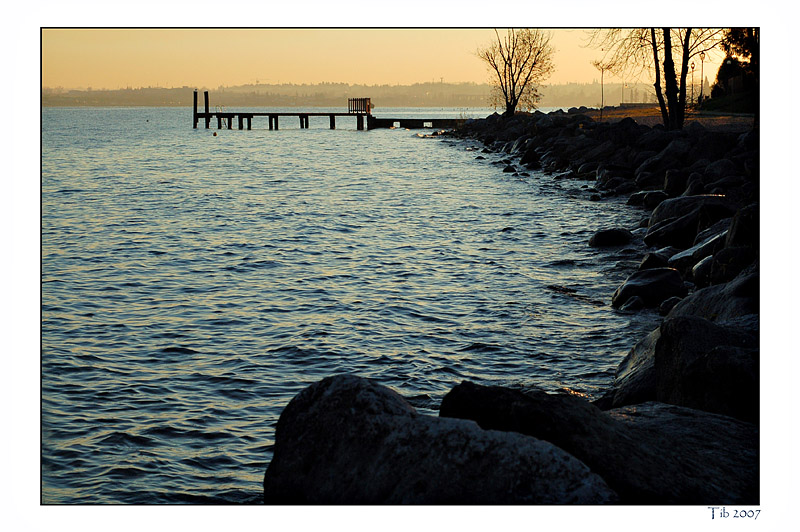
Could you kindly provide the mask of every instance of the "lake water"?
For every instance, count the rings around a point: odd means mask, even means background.
[[[191,109],[44,109],[42,115],[42,500],[46,503],[259,503],[264,472],[271,457],[275,424],[284,406],[300,389],[328,375],[346,372],[372,378],[400,392],[421,412],[435,415],[441,398],[452,386],[466,379],[485,384],[536,386],[597,397],[637,337],[657,324],[654,314],[626,315],[610,309],[610,295],[630,271],[636,255],[587,247],[594,230],[615,225],[635,226],[643,214],[619,200],[591,202],[580,181],[556,180],[541,173],[515,177],[493,162],[501,156],[480,153],[475,142],[419,137],[416,130],[356,131],[355,120],[339,119],[336,130],[328,130],[328,118],[312,119],[310,130],[284,117],[279,131],[269,131],[267,119],[254,118],[253,131],[191,129]],[[377,116],[455,117],[484,112],[446,109],[375,110]]]

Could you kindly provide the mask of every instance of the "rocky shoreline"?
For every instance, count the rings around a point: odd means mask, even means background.
[[[643,210],[639,227],[597,227],[587,246],[631,248],[641,255],[640,267],[611,296],[611,306],[625,313],[652,307],[664,316],[660,326],[636,342],[620,363],[608,391],[593,403],[576,396],[460,383],[443,398],[439,417],[419,415],[400,395],[369,380],[347,375],[331,376],[306,388],[287,405],[278,422],[274,455],[264,478],[264,501],[269,504],[303,503],[308,504],[759,504],[759,130],[739,132],[712,131],[693,121],[679,132],[641,125],[629,118],[612,124],[595,122],[582,108],[565,112],[500,115],[469,121],[451,135],[483,143],[485,154],[500,154],[506,172],[522,175],[540,169],[554,178],[579,180],[589,201],[626,196],[630,205]]]

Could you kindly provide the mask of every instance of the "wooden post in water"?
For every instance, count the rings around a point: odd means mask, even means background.
[[[330,129],[335,129],[335,115],[331,114],[329,117],[330,121]]]
[[[238,115],[238,129],[241,130],[243,129],[243,117],[240,113],[240,115]]]
[[[209,113],[209,95],[208,91],[204,91],[205,123],[205,128],[208,129],[210,124],[210,120],[211,120]]]
[[[193,128],[197,129],[198,117],[197,109],[198,101],[198,93],[196,89],[195,89],[193,93]]]
[[[247,129],[250,130],[251,130],[252,122],[252,117],[253,116],[249,115],[246,117],[247,121]]]

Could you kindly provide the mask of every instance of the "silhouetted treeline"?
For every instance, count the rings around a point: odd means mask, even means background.
[[[227,107],[346,107],[348,97],[370,97],[378,110],[382,107],[488,107],[490,88],[488,84],[427,82],[410,85],[351,85],[342,83],[296,84],[253,84],[229,87],[205,88],[199,87],[198,91],[209,90],[211,106],[223,105]],[[42,105],[46,107],[65,106],[106,106],[191,107],[194,87],[185,86],[178,88],[163,88],[155,87],[108,90],[70,90],[47,88],[42,89]],[[543,97],[539,107],[600,106],[601,84],[596,82],[549,85],[542,88]],[[616,105],[621,102],[653,102],[652,86],[641,84],[624,87],[619,83],[606,83],[603,87],[606,105]],[[202,95],[198,103],[202,107]]]

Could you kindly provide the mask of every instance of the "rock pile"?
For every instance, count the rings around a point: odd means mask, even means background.
[[[642,234],[642,259],[638,270],[621,284],[610,299],[613,307],[627,312],[653,308],[666,317],[660,327],[638,342],[619,365],[612,388],[595,404],[606,409],[648,401],[659,401],[724,414],[752,422],[758,419],[759,150],[757,130],[740,133],[712,131],[693,121],[679,132],[641,125],[629,118],[613,124],[595,122],[576,108],[567,112],[520,114],[508,119],[497,115],[469,122],[455,135],[481,141],[486,145],[484,151],[518,156],[555,175],[595,181],[588,191],[600,199],[627,194],[627,203],[650,212],[642,228],[599,228],[588,242],[593,247],[636,245],[633,235]]]
[[[626,194],[629,204],[650,212],[639,228],[600,228],[587,244],[596,248],[641,245],[640,267],[611,295],[611,306],[627,313],[652,307],[665,317],[660,326],[638,341],[620,363],[610,389],[593,404],[580,397],[461,383],[444,396],[438,418],[420,415],[398,394],[373,382],[353,376],[330,377],[308,387],[289,403],[278,422],[274,457],[265,474],[264,495],[266,503],[581,504],[759,504],[759,277],[758,132],[740,134],[710,131],[693,122],[679,132],[644,126],[629,118],[613,124],[595,122],[578,108],[567,112],[519,114],[507,119],[497,114],[468,122],[454,135],[483,142],[483,154],[499,153],[498,171],[523,175],[520,169],[541,169],[560,178],[593,182],[583,186],[592,201]]]

